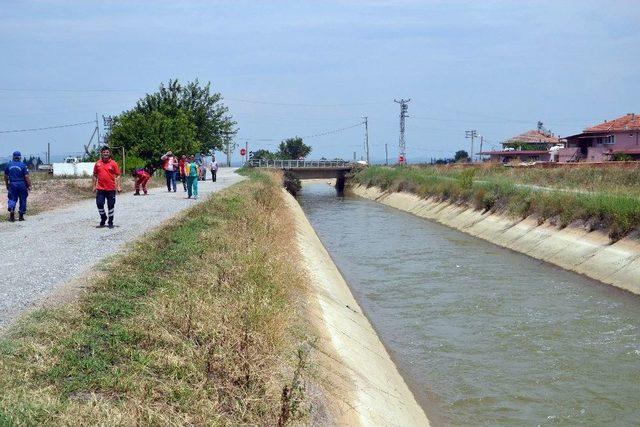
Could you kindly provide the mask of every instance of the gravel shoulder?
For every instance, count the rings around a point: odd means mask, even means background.
[[[217,183],[209,181],[199,183],[200,200],[187,199],[179,182],[177,193],[168,193],[164,187],[150,189],[148,196],[134,196],[130,193],[118,196],[115,209],[115,229],[95,228],[100,221],[94,199],[79,202],[67,207],[27,217],[27,222],[0,223],[0,300],[0,330],[26,309],[46,300],[54,295],[56,290],[72,280],[87,273],[103,259],[120,251],[125,244],[144,234],[181,211],[206,198],[210,195],[243,179],[235,173],[235,169],[220,169]]]

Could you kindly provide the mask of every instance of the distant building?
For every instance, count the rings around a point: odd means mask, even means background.
[[[513,137],[503,142],[501,150],[485,151],[478,154],[483,155],[488,155],[491,162],[495,162],[506,163],[515,161],[520,162],[551,161],[551,148],[561,143],[560,139],[544,128],[541,122],[538,122],[538,128]]]
[[[582,133],[566,137],[567,143],[566,148],[559,151],[559,162],[576,162],[581,161],[598,162],[616,159],[616,155],[626,155],[635,160],[640,160],[640,115],[630,113],[612,120],[604,122],[594,126],[586,128]]]

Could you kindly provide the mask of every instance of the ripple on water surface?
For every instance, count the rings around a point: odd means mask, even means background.
[[[332,187],[320,184],[303,187],[300,202],[311,223],[347,280],[353,292],[416,394],[434,419],[457,425],[554,425],[558,424],[617,425],[637,425],[640,419],[640,297],[607,286],[439,225],[361,198],[337,198]]]

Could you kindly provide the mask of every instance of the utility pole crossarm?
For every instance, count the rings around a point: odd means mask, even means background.
[[[465,133],[465,138],[467,139],[471,139],[471,147],[470,151],[469,156],[470,161],[473,162],[473,158],[474,154],[473,155],[474,147],[474,140],[477,136],[477,130],[473,129],[475,130],[466,130]]]

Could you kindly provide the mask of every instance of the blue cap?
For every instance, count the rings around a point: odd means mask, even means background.
[[[13,157],[21,157],[21,155],[20,151],[14,151],[13,153]]]

